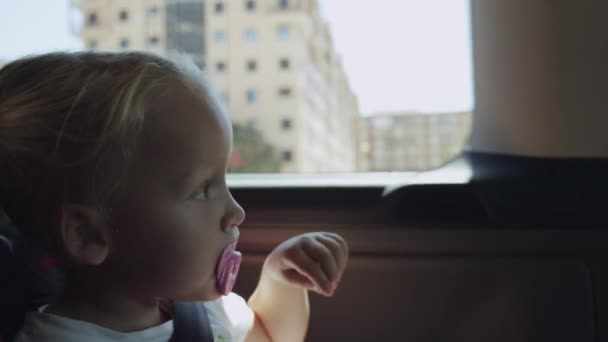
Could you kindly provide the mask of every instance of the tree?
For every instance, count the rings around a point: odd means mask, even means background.
[[[262,135],[258,130],[251,126],[245,125],[233,124],[234,147],[229,162],[229,172],[236,173],[273,173],[280,172],[281,168],[281,160],[278,151],[271,145],[265,141]]]

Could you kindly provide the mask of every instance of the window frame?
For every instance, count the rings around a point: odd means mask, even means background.
[[[257,104],[259,100],[259,95],[257,89],[253,87],[249,87],[251,88],[247,88],[246,93],[246,100],[247,104],[252,105]]]
[[[91,39],[87,41],[87,49],[91,50],[93,51],[97,49],[99,44],[97,40],[95,39]]]
[[[129,21],[130,17],[128,10],[123,8],[124,9],[119,10],[118,15],[118,21],[121,23],[125,23]]]
[[[258,64],[257,60],[253,59],[248,59],[245,64],[245,68],[248,73],[254,73],[258,71]]]
[[[280,86],[278,89],[278,97],[283,100],[292,98],[293,94],[293,91],[292,87],[288,86]]]
[[[225,44],[226,40],[227,40],[226,35],[227,37],[225,30],[218,30],[214,31],[214,42],[217,44]]]
[[[124,50],[125,49],[129,49],[130,47],[130,39],[127,37],[121,37],[119,40],[119,48]]]
[[[289,149],[285,149],[281,151],[281,160],[288,163],[293,162],[294,158],[293,157],[293,151]]]
[[[279,69],[283,71],[290,70],[291,66],[291,63],[289,58],[285,57],[279,59]]]
[[[146,8],[146,15],[149,17],[153,17],[158,16],[159,12],[159,7],[155,5],[151,5]]]
[[[86,21],[85,26],[90,27],[95,27],[99,26],[99,23],[100,21],[98,13],[95,11],[91,11],[93,12],[89,12],[86,17]]]
[[[214,70],[218,73],[222,73],[222,74],[226,72],[228,67],[226,62],[222,60],[217,60],[214,66],[215,68]]]
[[[223,14],[226,10],[226,5],[224,1],[215,1],[214,4],[214,13],[218,15]]]
[[[284,118],[282,119],[281,120],[281,124],[280,126],[282,131],[291,131],[293,128],[293,120],[290,118]]]
[[[158,48],[160,44],[160,37],[156,35],[151,35],[153,36],[148,36],[147,41],[146,39],[146,44],[148,48]]]
[[[276,29],[276,35],[278,40],[283,42],[289,40],[291,35],[291,30],[289,25],[284,23],[283,24],[279,24]]]
[[[245,29],[244,34],[244,39],[246,43],[250,44],[254,43],[258,41],[258,33],[256,28],[252,27],[249,27]]]

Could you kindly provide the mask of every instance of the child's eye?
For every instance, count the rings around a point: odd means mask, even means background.
[[[192,194],[191,199],[196,200],[207,200],[209,197],[210,182],[206,182],[203,186],[199,188]]]

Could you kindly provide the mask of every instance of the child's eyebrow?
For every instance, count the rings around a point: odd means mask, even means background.
[[[209,161],[203,161],[189,167],[185,167],[174,173],[172,179],[172,184],[178,189],[183,190],[187,190],[192,187],[197,186],[205,179],[211,177],[214,171],[214,169]]]
[[[215,168],[212,163],[208,162],[204,162],[202,163],[196,167],[189,170],[190,171],[186,173],[186,179],[190,179],[199,180],[201,179],[210,177],[213,173]]]

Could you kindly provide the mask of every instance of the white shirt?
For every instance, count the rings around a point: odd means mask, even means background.
[[[56,341],[65,342],[107,342],[111,341],[132,342],[168,342],[173,332],[173,324],[172,319],[160,325],[139,331],[126,333],[113,330],[91,323],[72,319],[44,312],[44,306],[38,312],[31,312],[26,314],[24,326],[17,335],[14,342],[33,342],[44,341],[52,342]],[[247,333],[253,325],[254,315],[243,298],[233,293],[205,303],[215,342],[243,342]]]

